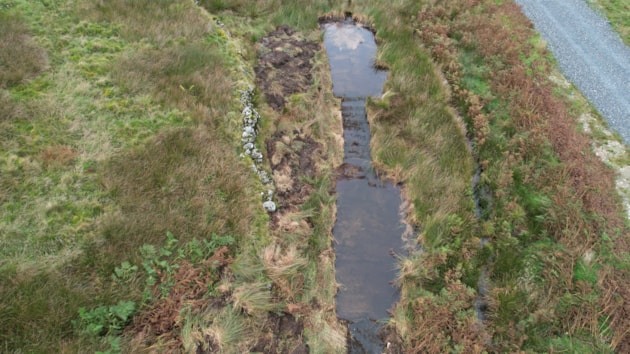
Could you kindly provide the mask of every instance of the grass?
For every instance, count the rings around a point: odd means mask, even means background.
[[[616,0],[598,0],[593,2],[596,7],[601,10],[612,26],[618,33],[625,44],[630,46],[630,5],[624,1]]]
[[[183,330],[183,338],[189,338],[195,340],[183,344],[184,350],[188,352],[201,349],[202,350],[222,352],[232,352],[244,349],[238,345],[243,341],[243,336],[247,333],[243,319],[236,310],[228,306],[223,309],[215,318],[208,318],[189,320]],[[201,346],[197,343],[203,343]]]
[[[576,107],[566,94],[552,93],[551,86],[535,86],[533,82],[547,82],[553,63],[512,3],[499,4],[481,3],[461,7],[455,17],[446,15],[454,9],[448,6],[427,9],[420,15],[419,34],[443,68],[451,86],[455,88],[453,97],[464,114],[474,143],[474,151],[483,167],[481,179],[495,195],[487,222],[494,223],[492,239],[494,257],[490,260],[493,286],[489,300],[490,307],[488,329],[493,331],[493,343],[507,350],[527,349],[536,351],[569,350],[579,343],[592,345],[593,350],[625,348],[627,337],[618,321],[617,333],[606,326],[604,334],[596,319],[601,313],[608,285],[593,282],[595,275],[607,273],[601,263],[587,267],[575,259],[598,251],[601,244],[595,235],[610,232],[620,232],[623,223],[611,173],[593,154],[587,137],[579,135],[571,114],[580,115],[581,111],[568,113]],[[575,341],[549,339],[549,333],[569,333]],[[582,178],[597,180],[597,184],[582,185]],[[492,13],[496,17],[497,22],[486,20]],[[433,15],[444,20],[432,22]],[[492,77],[485,76],[484,72],[494,72]],[[560,343],[566,344],[568,348],[560,349]],[[552,180],[555,188],[548,188]]]
[[[33,39],[28,30],[28,28],[19,14],[2,12],[0,15],[0,30],[2,34],[0,38],[0,64],[2,68],[0,72],[0,82],[3,88],[14,86],[23,82],[38,74],[46,68],[48,59],[46,53]],[[21,60],[16,60],[16,58],[21,58]]]
[[[384,99],[369,102],[375,165],[402,185],[422,249],[400,259],[398,280],[402,294],[391,321],[407,350],[464,351],[628,351],[627,320],[621,315],[628,286],[627,232],[613,190],[613,175],[594,158],[587,139],[577,133],[575,118],[589,107],[566,98],[577,95],[546,86],[554,63],[510,2],[375,1],[369,4],[325,1],[200,1],[201,8],[190,1],[8,1],[0,2],[0,241],[0,344],[4,351],[42,352],[144,351],[200,350],[246,352],[269,333],[276,312],[291,313],[304,324],[304,340],[315,353],[341,352],[345,347],[345,330],[335,317],[334,253],[331,248],[335,198],[331,193],[335,168],[342,161],[341,126],[324,53],[314,59],[313,83],[306,93],[292,96],[282,113],[270,110],[259,97],[255,103],[262,116],[261,135],[285,134],[292,142],[298,129],[318,143],[322,158],[313,159],[317,175],[301,179],[313,191],[292,211],[277,216],[293,231],[273,229],[259,204],[262,187],[250,164],[239,158],[241,125],[239,93],[254,81],[252,70],[257,54],[254,42],[278,24],[292,25],[310,40],[321,40],[316,18],[331,11],[351,10],[375,26],[380,47],[378,61],[391,70]],[[473,307],[481,267],[488,267],[488,320],[480,327]],[[481,182],[491,195],[480,220],[475,217],[471,179],[477,165],[482,166]],[[118,331],[128,319],[132,302],[135,315],[120,337],[82,335],[84,325],[104,323]],[[480,249],[480,236],[491,240]]]
[[[104,5],[80,1],[39,3],[13,1],[9,10],[2,9],[3,24],[12,36],[2,37],[2,57],[15,54],[7,49],[19,37],[31,61],[9,60],[22,65],[20,77],[2,77],[3,109],[11,109],[3,115],[2,156],[2,270],[6,278],[0,290],[3,301],[2,350],[47,351],[81,351],[108,345],[79,336],[72,325],[82,307],[112,306],[121,300],[141,301],[144,284],[142,278],[124,286],[112,281],[112,275],[123,260],[139,266],[143,259],[140,249],[143,244],[161,245],[170,230],[183,242],[197,238],[211,239],[215,234],[229,234],[241,238],[251,233],[263,215],[254,208],[256,178],[235,153],[237,141],[229,139],[231,125],[223,119],[231,111],[241,111],[229,71],[235,64],[227,54],[225,36],[209,27],[210,18],[190,2],[140,4],[146,12],[125,8],[138,5],[112,1]],[[168,75],[155,75],[165,67]]]

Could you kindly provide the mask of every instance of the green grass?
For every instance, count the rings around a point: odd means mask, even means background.
[[[247,328],[239,311],[229,306],[227,306],[218,313],[215,318],[207,317],[194,317],[186,321],[186,325],[182,330],[184,338],[188,338],[192,340],[183,343],[184,349],[188,352],[200,349],[209,351],[232,352],[239,352],[247,349],[240,345],[243,341],[243,336],[247,334]],[[199,346],[197,342],[191,339],[199,339],[205,337],[209,337],[209,343]]]
[[[227,53],[225,35],[212,27],[211,19],[190,2],[102,3],[71,1],[66,3],[13,1],[2,9],[1,59],[22,67],[9,67],[12,76],[1,74],[2,125],[0,165],[2,169],[0,180],[2,208],[0,223],[3,283],[0,289],[3,319],[0,329],[3,350],[46,351],[83,351],[99,343],[81,339],[72,325],[82,307],[112,306],[121,300],[140,301],[144,287],[141,281],[122,287],[111,279],[115,269],[125,260],[137,265],[143,262],[140,247],[144,244],[161,245],[167,230],[174,232],[182,242],[195,238],[210,239],[216,234],[233,235],[240,240],[259,224],[262,211],[257,211],[256,180],[249,167],[239,161],[236,151],[239,141],[228,138],[239,133],[224,117],[241,109],[230,72],[236,64]],[[27,60],[15,60],[16,53],[25,56]],[[27,38],[16,43],[14,38]]]

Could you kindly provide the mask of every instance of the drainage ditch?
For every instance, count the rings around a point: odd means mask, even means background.
[[[391,284],[396,275],[396,261],[395,254],[403,252],[406,237],[411,236],[410,228],[404,221],[400,188],[388,181],[380,179],[372,166],[370,150],[370,128],[367,120],[366,101],[368,97],[380,97],[388,72],[377,69],[375,63],[376,45],[373,32],[348,18],[343,21],[322,24],[325,45],[331,70],[334,95],[342,99],[341,107],[344,132],[344,163],[339,167],[336,185],[337,201],[337,215],[333,233],[335,241],[336,267],[336,280],[339,285],[336,302],[338,317],[348,323],[350,353],[381,353],[386,345],[378,336],[384,322],[389,316],[388,311],[398,299],[397,289]]]

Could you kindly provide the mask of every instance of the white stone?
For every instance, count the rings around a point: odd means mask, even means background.
[[[245,126],[243,129],[243,135],[248,134],[251,136],[256,134],[255,129],[251,126]]]
[[[269,212],[275,212],[276,210],[276,204],[272,201],[266,201],[263,203],[263,207]]]

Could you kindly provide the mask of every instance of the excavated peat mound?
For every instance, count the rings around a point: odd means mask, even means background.
[[[305,354],[310,352],[302,337],[304,326],[302,321],[297,319],[292,315],[283,313],[282,315],[270,314],[265,325],[269,331],[259,338],[257,343],[251,350],[252,352],[269,353]]]
[[[276,194],[278,205],[278,212],[272,216],[272,226],[277,227],[281,214],[298,211],[300,205],[304,203],[313,191],[313,187],[304,181],[313,178],[317,175],[315,160],[321,156],[321,145],[310,137],[302,134],[298,131],[293,131],[292,133],[278,132],[266,141],[267,149],[274,180],[276,184]]]
[[[320,45],[316,42],[306,40],[298,36],[295,30],[287,26],[279,26],[276,30],[263,37],[258,46],[259,59],[255,70],[257,87],[261,88],[268,104],[276,111],[281,111],[285,104],[285,98],[295,93],[305,92],[312,82],[312,60],[316,52],[320,49]]]
[[[313,186],[307,182],[318,175],[317,162],[323,159],[322,145],[309,135],[298,129],[276,131],[265,140],[266,151],[276,189],[275,196],[278,208],[271,216],[270,228],[275,233],[294,233],[307,234],[312,231],[313,226],[307,218],[296,221],[294,215],[300,213],[300,206],[305,203],[314,190]],[[314,54],[321,49],[319,43],[304,39],[293,28],[286,26],[279,26],[276,30],[263,37],[257,46],[258,60],[255,70],[256,76],[256,85],[262,92],[268,105],[279,114],[286,116],[290,114],[285,111],[285,99],[294,94],[307,92],[313,81],[312,75]],[[251,350],[255,352],[300,354],[309,352],[309,348],[302,336],[304,328],[303,317],[294,315],[290,304],[288,310],[280,314],[269,313],[264,324],[265,331]]]
[[[271,229],[287,232],[293,232],[297,229],[308,229],[312,225],[306,225],[302,222],[290,221],[290,215],[299,211],[299,207],[304,203],[313,191],[313,186],[304,181],[317,177],[317,161],[322,160],[322,146],[310,136],[297,129],[290,131],[278,131],[266,140],[266,149],[276,188],[278,211],[272,215]],[[279,26],[276,30],[264,36],[258,44],[258,62],[255,68],[257,87],[261,89],[269,106],[281,114],[285,106],[285,99],[293,94],[306,92],[312,84],[313,57],[321,47],[319,43],[302,38],[295,30],[288,26]]]

